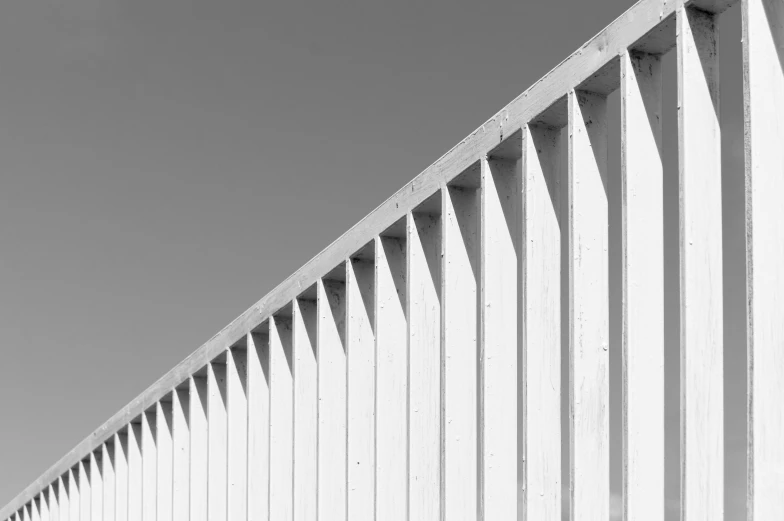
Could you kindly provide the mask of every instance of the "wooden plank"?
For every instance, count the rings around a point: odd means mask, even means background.
[[[79,463],[78,470],[78,485],[80,501],[79,504],[79,517],[80,521],[91,521],[92,505],[92,493],[89,460],[83,460]]]
[[[140,423],[130,423],[127,429],[127,446],[128,476],[127,515],[128,521],[143,521],[143,476],[142,441],[142,427]]]
[[[72,521],[81,521],[80,516],[81,498],[79,488],[79,469],[78,465],[68,470],[68,486],[69,508],[69,519]]]
[[[573,90],[568,96],[569,136],[568,159],[569,213],[570,352],[570,468],[571,519],[606,519],[609,515],[609,372],[608,210],[607,195],[607,140],[606,97]]]
[[[208,402],[207,380],[205,376],[199,375],[191,378],[189,388],[190,466],[190,521],[207,521],[208,495],[208,422],[207,418]]]
[[[443,192],[443,232],[444,250],[442,271],[444,366],[444,468],[444,516],[451,521],[472,521],[478,518],[478,418],[478,354],[477,350],[478,330],[478,274],[476,265],[479,247],[479,198],[476,190],[457,187],[446,187]]]
[[[47,486],[41,493],[39,497],[39,505],[40,521],[51,521],[50,506],[50,494],[51,486]]]
[[[93,521],[103,521],[103,481],[101,460],[102,456],[101,448],[98,452],[93,452],[90,457],[89,464],[90,498],[91,498],[90,505],[91,513],[89,518]]]
[[[344,520],[346,516],[346,364],[345,339],[345,284],[339,281],[321,280],[317,283],[318,335],[318,511],[318,520]]]
[[[61,520],[68,521],[70,520],[70,501],[68,487],[68,471],[58,478],[57,483],[58,492],[59,512],[58,516]]]
[[[376,334],[376,519],[380,521],[405,519],[407,508],[408,479],[407,472],[407,371],[407,321],[405,313],[406,293],[406,247],[405,238],[380,236],[376,239],[375,250],[376,274],[376,304],[375,308]]]
[[[441,370],[441,307],[440,303],[441,277],[441,220],[439,214],[425,213],[410,213],[407,218],[407,315],[409,322],[408,342],[409,346],[409,521],[422,521],[437,520],[441,518]]]
[[[723,518],[723,350],[721,163],[721,137],[720,133],[717,32],[715,15],[683,7],[678,13],[678,43],[677,50],[680,206],[681,440],[681,507],[683,521]]]
[[[522,186],[521,179],[520,162],[514,159],[486,158],[481,161],[481,212],[480,216],[481,258],[481,327],[480,343],[482,379],[482,423],[481,427],[482,450],[482,510],[484,519],[516,519],[518,506],[518,456],[517,452],[518,410],[518,355],[520,348],[518,329],[519,304],[518,295],[519,259]]]
[[[566,90],[580,84],[631,46],[649,34],[660,22],[668,20],[680,3],[669,0],[641,0],[536,83],[501,110],[381,205],[350,230],[203,345],[185,360],[156,382],[66,455],[0,511],[0,518],[7,516],[70,466],[82,458],[124,425],[144,411],[222,352],[227,345],[233,345],[248,332],[259,326],[265,319],[298,296],[303,288],[311,287],[317,280],[362,247],[370,240],[434,194],[442,184],[450,181],[506,137],[514,133],[564,95]],[[660,38],[654,43],[664,49],[672,45],[669,40]]]
[[[622,381],[623,390],[622,429],[623,448],[622,479],[624,512],[627,519],[664,521],[664,354],[663,181],[661,103],[662,82],[660,56],[633,52],[622,55],[621,103],[622,169]]]
[[[565,194],[559,182],[561,174],[561,139],[559,130],[543,126],[529,125],[523,134],[524,188],[523,222],[524,228],[522,285],[523,297],[523,376],[522,389],[523,411],[521,441],[523,512],[523,519],[561,521],[561,392],[561,227],[565,224],[560,221],[561,207],[565,202]]]
[[[780,397],[784,395],[784,319],[781,299],[784,294],[784,277],[781,267],[784,262],[784,208],[779,198],[784,191],[784,156],[781,146],[784,141],[784,18],[784,8],[780,0],[743,0],[743,27],[744,91],[746,150],[747,324],[748,354],[748,464],[747,505],[749,521],[758,521],[780,517],[784,509],[784,417]]]
[[[207,368],[207,398],[208,448],[207,513],[209,521],[227,521],[227,433],[226,388],[226,366],[223,359],[209,364]]]
[[[28,504],[22,507],[22,521],[31,521],[30,504]]]
[[[270,379],[271,383],[270,406],[270,520],[291,521],[293,517],[293,396],[291,323],[283,317],[270,317],[269,322],[270,356]]]
[[[157,511],[157,443],[156,437],[157,425],[157,415],[156,407],[149,409],[142,415],[141,432],[142,474],[142,517],[143,521],[156,521]]]
[[[310,300],[295,299],[293,303],[292,320],[293,324],[294,378],[294,521],[315,521],[317,512],[317,450],[318,404],[316,344],[317,315],[315,302]]]
[[[189,427],[190,395],[190,387],[181,387],[174,390],[172,394],[172,414],[171,421],[172,443],[172,516],[173,520],[190,519],[190,431]]]
[[[48,486],[47,501],[47,505],[49,512],[49,521],[59,521],[59,508],[57,494],[57,480]]]
[[[114,437],[114,456],[115,486],[115,521],[127,521],[128,517],[128,443],[127,430],[123,429],[123,431],[116,433]]]
[[[251,333],[247,334],[248,356],[247,368],[248,372],[248,519],[263,521],[269,519],[270,433],[270,403],[269,330],[267,326],[262,333]]]
[[[247,516],[247,417],[248,411],[246,390],[247,372],[247,351],[244,345],[227,350],[227,375],[228,451],[228,480],[227,519],[232,520],[244,520]]]
[[[155,436],[157,460],[156,493],[156,515],[157,521],[172,521],[173,452],[172,445],[172,409],[171,394],[166,401],[160,401],[156,406],[156,415]]]
[[[103,521],[115,521],[116,515],[115,509],[116,493],[116,480],[114,462],[114,443],[106,443],[102,444],[101,470],[103,486],[102,515]]]
[[[347,414],[348,458],[347,513],[349,521],[372,521],[375,517],[375,357],[374,304],[375,270],[373,260],[351,259],[347,264],[346,303],[347,367]]]

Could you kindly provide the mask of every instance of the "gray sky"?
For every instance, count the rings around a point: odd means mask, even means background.
[[[3,377],[0,384],[0,506],[5,503],[130,400],[629,7],[631,0],[356,1],[146,0],[5,0],[0,7],[0,322]],[[725,306],[727,356],[727,519],[742,519],[745,475],[742,158],[742,124],[739,11],[734,7],[722,24],[722,94],[725,149],[725,293],[734,299]],[[666,188],[667,370],[677,370],[677,252],[677,204],[673,54],[665,64],[665,153],[670,146]],[[619,378],[613,376],[613,491],[618,491]],[[611,248],[619,245],[618,183],[611,185]],[[668,459],[667,504],[678,505],[677,462]],[[677,419],[677,381],[668,381],[668,418]],[[619,296],[620,264],[611,261],[612,296]],[[668,457],[677,449],[677,424],[669,423]],[[619,165],[617,145],[610,150],[612,167]],[[612,317],[613,342],[618,339],[619,320]],[[616,341],[612,368],[619,372]],[[616,97],[610,115],[619,116]]]

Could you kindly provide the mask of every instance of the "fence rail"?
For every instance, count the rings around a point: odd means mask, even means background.
[[[560,519],[567,503],[571,519],[609,519],[609,343],[607,95],[620,88],[622,137],[622,324],[623,510],[625,519],[664,520],[664,331],[661,56],[674,48],[677,52],[681,359],[681,511],[684,520],[723,519],[723,333],[721,155],[716,17],[736,1],[642,0],[111,418],[0,511],[0,520],[121,521],[174,520],[433,520]],[[748,374],[748,520],[779,519],[784,509],[784,206],[784,3],[780,0],[738,0],[742,2],[745,123]],[[569,396],[561,396],[562,320],[568,333]],[[561,443],[569,445],[569,474],[561,476]],[[561,425],[561,403],[568,403],[568,424]],[[562,313],[562,295],[568,295],[568,312]],[[564,178],[558,158],[567,157]]]

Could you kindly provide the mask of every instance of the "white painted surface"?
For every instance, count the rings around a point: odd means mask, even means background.
[[[79,491],[79,478],[78,465],[68,470],[68,485],[69,507],[69,519],[73,521],[80,521],[80,515],[81,499]]]
[[[143,502],[143,466],[141,449],[142,435],[142,428],[141,424],[135,423],[128,424],[127,433],[128,489],[127,502],[127,517],[128,521],[142,521],[143,509],[142,510]],[[72,521],[77,519],[72,517]]]
[[[190,432],[188,424],[188,418],[190,406],[189,401],[190,391],[188,387],[175,389],[172,394],[172,418],[171,422],[172,436],[172,516],[175,521],[190,519]]]
[[[569,218],[570,322],[570,390],[571,519],[607,519],[609,514],[609,334],[608,237],[608,205],[605,184],[607,175],[607,138],[606,99],[598,95],[572,91],[568,97],[569,143],[568,165],[570,212]]]
[[[58,503],[57,494],[55,489],[58,485],[56,480],[48,486],[47,491],[47,505],[49,513],[49,521],[59,521]]]
[[[39,496],[38,501],[38,512],[39,516],[36,521],[50,521],[50,517],[47,498],[48,494],[48,489],[44,489]]]
[[[248,520],[269,520],[269,486],[270,436],[269,335],[269,327],[264,327],[264,333],[251,333],[247,335],[248,357],[247,365],[248,375],[248,514]]]
[[[227,514],[227,437],[228,433],[226,403],[226,364],[217,362],[213,362],[207,366],[207,389],[208,403],[207,412],[208,434],[208,473],[207,486],[208,494],[207,503],[208,521],[225,521]]]
[[[559,218],[565,194],[559,184],[561,168],[561,142],[559,130],[529,125],[523,134],[524,174],[524,222],[523,305],[523,378],[522,397],[524,401],[521,438],[523,469],[522,498],[524,519],[548,521],[561,521],[561,449],[562,435],[560,411],[561,399],[561,225]]]
[[[407,478],[407,325],[405,313],[405,275],[406,249],[405,240],[391,237],[379,237],[375,241],[376,277],[376,430],[376,517],[378,521],[406,519],[408,485]]]
[[[479,204],[477,191],[448,187],[443,191],[443,292],[444,392],[444,491],[444,515],[448,521],[469,521],[477,519],[478,503],[478,420],[477,341],[478,337],[477,310],[478,275],[473,266],[477,260],[479,245]]]
[[[622,475],[625,518],[645,521],[664,521],[664,376],[663,187],[661,101],[662,79],[660,57],[647,54],[627,53],[621,58],[622,218],[622,377],[623,395],[622,426],[623,452]]]
[[[681,340],[681,504],[683,521],[722,519],[724,507],[723,488],[723,352],[721,162],[721,143],[719,119],[718,52],[714,16],[704,12],[683,8],[677,12],[678,44],[677,50],[679,125]]]
[[[155,435],[157,458],[156,496],[157,504],[157,521],[172,521],[173,467],[172,422],[172,401],[160,401],[156,407],[156,426]]]
[[[207,521],[208,475],[208,435],[207,412],[207,381],[205,376],[193,376],[190,380],[189,391],[190,425],[190,521]]]
[[[480,344],[482,380],[482,492],[482,508],[484,519],[516,519],[518,506],[518,456],[517,445],[518,423],[518,354],[521,350],[518,332],[518,277],[519,273],[518,254],[520,232],[521,186],[520,165],[516,160],[483,158],[481,165],[481,309],[481,329]]]
[[[114,463],[114,444],[104,443],[102,447],[101,467],[103,495],[102,506],[102,517],[103,521],[114,521],[116,514],[115,510],[116,486],[116,481]]]
[[[90,468],[89,472],[90,484],[91,513],[89,518],[93,521],[103,521],[103,480],[101,464],[101,453],[99,448],[98,456],[93,452],[90,457]]]
[[[124,430],[114,435],[114,457],[113,461],[114,465],[115,481],[115,521],[126,521],[128,514],[128,446],[127,430]],[[62,513],[62,507],[60,510],[60,520],[63,520]],[[59,504],[62,505],[62,499]]]
[[[346,365],[345,342],[345,284],[335,281],[319,281],[317,284],[318,328],[318,521],[343,521],[346,517]]]
[[[270,415],[271,419],[270,434],[270,521],[291,521],[293,516],[293,391],[291,337],[291,323],[278,317],[271,317],[269,321],[271,389],[270,404]]]
[[[157,511],[157,448],[155,439],[157,427],[157,415],[156,406],[147,411],[142,415],[141,432],[142,476],[142,517],[143,521],[156,521]]]
[[[41,518],[38,503],[38,499],[34,498],[30,504],[30,511],[31,521],[41,521]]]
[[[347,517],[349,521],[373,521],[375,514],[375,338],[373,327],[374,321],[374,265],[372,261],[353,259],[347,263],[347,281],[346,285],[347,301],[347,407],[348,464],[347,475]]]
[[[79,512],[79,517],[80,521],[91,521],[92,507],[92,495],[89,460],[82,460],[79,465],[78,480],[79,495],[80,499]]]
[[[784,61],[784,4],[779,0],[743,0],[744,84],[746,131],[746,181],[747,279],[748,389],[748,521],[758,521],[780,518],[784,512],[784,411],[781,400],[784,395],[784,275],[784,205],[780,202],[784,188]]]
[[[51,488],[47,486],[41,493],[39,497],[39,505],[40,521],[51,521],[50,506],[50,500]]]
[[[316,346],[317,338],[317,322],[316,305],[314,301],[295,299],[292,310],[294,363],[294,521],[315,521],[317,510],[317,436],[318,406]]]
[[[246,390],[247,366],[247,351],[244,347],[227,350],[227,399],[228,429],[228,483],[227,520],[246,520],[247,512],[247,425],[248,411]]]
[[[423,214],[409,214],[407,218],[407,315],[409,319],[409,444],[409,521],[440,520],[441,450],[441,309],[439,297],[441,278],[441,223],[439,215]]]

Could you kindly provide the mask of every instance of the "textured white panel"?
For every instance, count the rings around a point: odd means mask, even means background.
[[[719,110],[718,51],[715,15],[682,7],[677,14],[677,68],[678,72],[680,211],[681,373],[681,496],[683,521],[722,519],[724,510],[723,421],[723,315],[721,173],[721,144]]]

